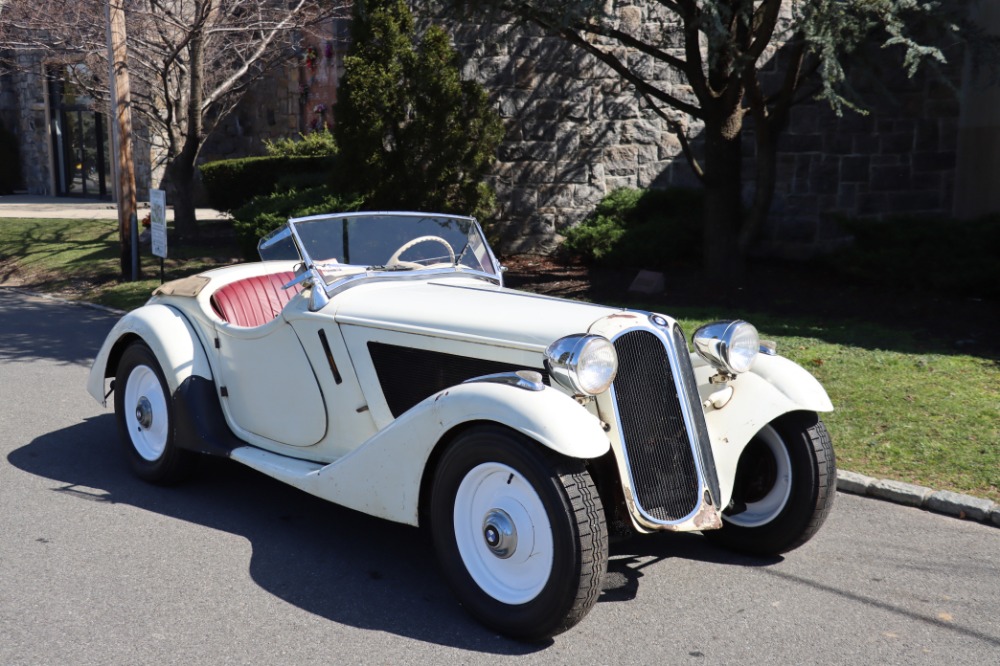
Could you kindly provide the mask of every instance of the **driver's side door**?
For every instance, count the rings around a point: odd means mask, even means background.
[[[327,416],[323,396],[310,363],[294,330],[282,317],[267,324],[253,328],[236,327],[229,324],[217,324],[217,355],[221,377],[220,390],[224,409],[237,429],[279,443],[297,447],[313,446],[322,440],[327,430]]]

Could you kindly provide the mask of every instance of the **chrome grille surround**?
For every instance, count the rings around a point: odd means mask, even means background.
[[[677,323],[660,315],[630,312],[600,320],[590,330],[610,338],[619,356],[618,376],[609,391],[598,399],[599,408],[611,426],[611,436],[628,507],[636,526],[643,530],[702,530],[721,526],[721,510],[715,505],[720,491],[703,411],[685,339]]]

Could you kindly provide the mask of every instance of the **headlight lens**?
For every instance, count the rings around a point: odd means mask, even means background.
[[[748,371],[759,353],[760,344],[758,332],[754,326],[743,320],[714,322],[701,327],[693,334],[692,341],[696,353],[717,369],[734,375]]]
[[[604,337],[592,335],[572,335],[558,340],[550,345],[545,352],[546,366],[552,379],[574,394],[597,395],[607,390],[615,378],[617,370],[617,355],[612,344]]]

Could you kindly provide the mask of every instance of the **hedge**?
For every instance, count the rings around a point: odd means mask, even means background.
[[[202,180],[211,206],[219,210],[230,212],[243,206],[256,196],[268,195],[277,191],[314,186],[331,180],[335,171],[336,158],[332,156],[262,156],[222,160],[201,165]]]

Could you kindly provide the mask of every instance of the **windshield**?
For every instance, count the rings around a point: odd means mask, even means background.
[[[350,213],[288,220],[288,224],[265,237],[257,246],[262,260],[300,259],[309,267],[314,267],[326,273],[350,266],[363,268],[370,271],[405,271],[429,268],[463,268],[498,276],[498,266],[475,219],[466,217],[409,213]]]

